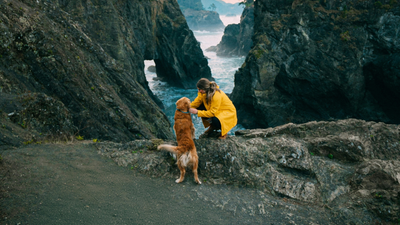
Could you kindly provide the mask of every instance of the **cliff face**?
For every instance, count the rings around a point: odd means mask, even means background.
[[[223,30],[225,26],[224,25],[219,17],[218,13],[214,11],[210,11],[204,10],[201,0],[178,0],[178,3],[187,21],[189,27],[193,30],[197,30],[216,31]]]
[[[0,81],[2,102],[6,101],[16,103],[15,108],[3,103],[2,113],[7,113],[12,121],[18,122],[22,127],[35,129],[44,134],[61,135],[81,135],[85,138],[99,138],[117,141],[156,137],[169,139],[173,137],[168,120],[160,108],[162,104],[149,90],[144,73],[144,60],[155,60],[158,75],[174,82],[174,84],[188,88],[193,88],[200,77],[211,77],[210,70],[198,43],[189,29],[176,1],[83,1],[79,0],[63,1],[24,1],[1,1],[0,7]],[[51,117],[58,114],[62,111],[63,118],[54,121]],[[48,127],[50,120],[54,126]]]
[[[275,126],[291,122],[300,123],[312,120],[325,120],[346,118],[350,117],[392,123],[400,123],[400,106],[396,104],[400,99],[400,69],[399,65],[400,57],[400,2],[396,1],[312,1],[304,0],[286,1],[256,0],[255,5],[254,45],[241,69],[235,75],[235,86],[231,97],[238,109],[240,122],[247,127],[264,127]]]
[[[206,51],[215,51],[218,56],[226,57],[233,56],[247,56],[253,44],[252,39],[253,34],[254,18],[254,5],[246,7],[243,11],[239,24],[231,24],[225,27],[224,34],[222,38],[220,43],[216,46],[211,47]]]

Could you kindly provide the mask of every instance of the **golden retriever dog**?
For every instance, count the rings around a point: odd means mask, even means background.
[[[193,140],[195,131],[191,116],[189,112],[190,105],[190,101],[187,97],[183,97],[176,102],[176,108],[174,119],[175,122],[173,128],[175,132],[177,140],[178,146],[175,146],[164,144],[158,146],[158,150],[163,150],[168,151],[172,153],[176,156],[177,162],[178,167],[180,171],[180,177],[174,182],[180,183],[184,180],[185,172],[186,174],[185,168],[191,168],[194,174],[195,183],[202,184],[198,178],[197,167],[198,169],[198,157],[195,145]]]

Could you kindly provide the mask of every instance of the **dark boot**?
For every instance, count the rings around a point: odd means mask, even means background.
[[[215,128],[211,125],[213,124],[211,124],[208,129],[204,132],[204,134],[208,134],[215,130]]]

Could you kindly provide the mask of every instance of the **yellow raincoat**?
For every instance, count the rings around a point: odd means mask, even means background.
[[[232,128],[236,126],[237,122],[237,118],[236,109],[232,102],[226,94],[222,91],[216,91],[208,105],[206,102],[206,94],[199,93],[198,91],[198,95],[195,100],[191,103],[190,108],[197,108],[203,103],[207,110],[198,110],[198,117],[206,118],[210,118],[214,117],[218,118],[221,124],[221,136],[223,136],[229,132]],[[210,123],[206,120],[202,119],[204,127],[209,127]]]

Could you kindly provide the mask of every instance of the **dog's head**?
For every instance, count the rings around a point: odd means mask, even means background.
[[[190,107],[190,103],[191,103],[189,98],[185,97],[183,97],[177,101],[176,104],[176,108],[182,111],[187,112],[189,111]]]

